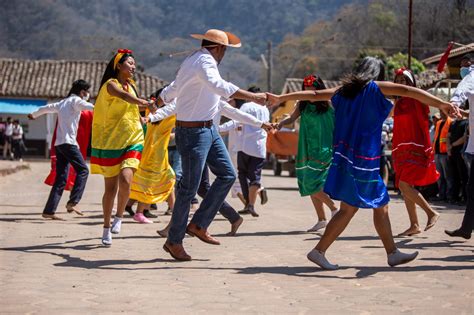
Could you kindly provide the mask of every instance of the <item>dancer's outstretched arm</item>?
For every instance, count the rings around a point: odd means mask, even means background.
[[[386,96],[400,96],[409,97],[417,100],[424,104],[437,108],[444,112],[447,116],[458,117],[459,115],[459,111],[457,107],[436,97],[425,91],[417,88],[405,85],[388,82],[380,82],[376,82],[382,92]]]
[[[272,107],[277,105],[283,102],[292,100],[307,101],[329,101],[336,92],[338,88],[337,86],[336,88],[320,90],[313,91],[307,90],[309,91],[303,91],[290,93],[286,94],[278,95],[267,93],[267,106]]]
[[[297,103],[291,115],[288,117],[280,121],[276,126],[277,129],[279,130],[285,125],[293,123],[299,116],[300,118],[300,112],[298,103]]]

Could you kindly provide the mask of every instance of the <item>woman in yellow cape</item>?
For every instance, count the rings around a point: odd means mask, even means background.
[[[149,209],[149,205],[166,201],[170,195],[173,200],[174,194],[175,174],[168,160],[168,145],[171,133],[176,121],[175,114],[161,121],[147,124],[144,149],[143,149],[141,162],[137,171],[134,175],[131,188],[130,201],[136,200],[139,202],[136,214],[132,218],[139,223],[152,223],[152,221],[145,217],[143,213],[145,209]],[[162,89],[153,94],[158,96]]]

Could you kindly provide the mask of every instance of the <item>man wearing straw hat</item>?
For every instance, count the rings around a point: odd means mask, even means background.
[[[210,235],[207,230],[236,178],[227,150],[216,128],[213,124],[213,119],[218,111],[218,104],[221,98],[234,98],[257,102],[263,104],[267,96],[263,93],[253,93],[240,89],[235,85],[222,79],[218,70],[218,65],[222,60],[228,47],[241,47],[241,40],[234,34],[215,29],[210,29],[204,34],[191,34],[193,38],[202,40],[201,48],[186,58],[181,65],[173,82],[163,90],[158,101],[168,103],[176,98],[176,130],[175,137],[177,148],[182,158],[182,178],[178,184],[177,195],[170,228],[168,238],[163,247],[176,260],[187,261],[192,259],[184,249],[182,243],[185,233],[198,237],[201,241],[215,245],[220,245],[219,241]],[[215,180],[199,208],[195,213],[189,225],[187,223],[191,200],[196,194],[200,181],[202,172],[206,163],[216,176]]]

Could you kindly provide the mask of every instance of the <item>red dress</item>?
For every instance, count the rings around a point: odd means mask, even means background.
[[[394,113],[394,119],[392,159],[394,163],[395,177],[395,183],[397,187],[400,180],[414,186],[425,186],[436,182],[439,177],[434,160],[434,153],[429,134],[429,107],[412,98],[403,97],[396,102]]]

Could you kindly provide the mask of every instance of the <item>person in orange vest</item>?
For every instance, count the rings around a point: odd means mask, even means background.
[[[452,199],[453,181],[450,166],[449,168],[447,149],[447,139],[449,130],[452,120],[448,117],[441,111],[441,118],[436,124],[435,135],[433,144],[435,155],[435,159],[436,167],[440,175],[438,182],[438,200],[443,201],[447,200]]]

